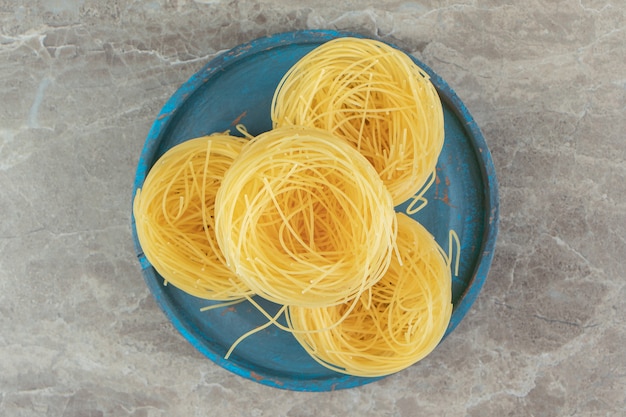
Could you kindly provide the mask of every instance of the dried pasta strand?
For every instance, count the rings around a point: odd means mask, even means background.
[[[416,213],[425,208],[428,203],[427,199],[424,195],[432,185],[434,182],[436,177],[436,173],[434,170],[429,176],[427,180],[419,191],[410,199],[411,201],[405,210],[406,214],[411,215]]]
[[[461,244],[459,238],[457,234],[454,230],[450,230],[449,235],[449,248],[447,256],[449,266],[452,266],[453,252],[455,253],[454,259],[454,275],[458,276],[459,272]],[[453,249],[456,248],[456,251]]]
[[[246,300],[246,298],[241,298],[232,301],[228,301],[222,302],[216,304],[208,305],[204,307],[200,308],[200,311],[203,312],[220,308],[228,307],[230,306],[239,304]]]
[[[288,306],[282,306],[279,310],[275,315],[275,316],[270,319],[265,323],[255,328],[254,328],[240,336],[230,347],[226,354],[225,353],[224,359],[228,359],[236,347],[244,340],[248,337],[272,325],[277,323],[278,318],[283,314],[287,307]]]

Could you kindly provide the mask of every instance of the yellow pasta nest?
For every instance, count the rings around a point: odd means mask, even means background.
[[[314,128],[283,127],[261,134],[250,141],[226,173],[216,199],[216,237],[227,263],[253,292],[275,303],[310,307],[340,304],[364,291],[380,279],[387,269],[395,246],[396,222],[392,198],[370,163],[350,145],[326,132]]]
[[[347,37],[326,42],[303,57],[287,72],[278,85],[272,101],[271,115],[273,126],[300,125],[321,128],[347,140],[371,162],[388,188],[396,205],[406,201],[420,189],[434,169],[444,141],[444,123],[442,106],[438,95],[428,75],[404,53],[380,41]]]
[[[224,134],[218,134],[186,141],[168,150],[151,168],[141,188],[137,190],[133,206],[137,235],[145,256],[165,281],[194,296],[215,300],[232,300],[241,298],[251,292],[225,264],[224,259],[215,239],[214,224],[215,197],[225,172],[239,154],[246,141]]]
[[[430,233],[421,225],[404,214],[398,213],[398,226],[397,245],[401,259],[401,263],[394,257],[387,272],[379,282],[353,302],[330,307],[316,308],[288,307],[288,323],[298,341],[315,360],[332,370],[357,376],[372,377],[387,375],[401,370],[417,362],[431,352],[441,340],[449,323],[452,309],[451,298],[451,275],[448,258]]]

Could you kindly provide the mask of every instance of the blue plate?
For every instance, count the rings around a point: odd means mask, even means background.
[[[270,106],[273,93],[281,77],[297,60],[319,45],[334,38],[360,35],[331,31],[298,31],[261,38],[239,46],[218,56],[187,81],[167,102],[153,124],[140,157],[132,197],[142,185],[151,166],[168,149],[190,138],[230,130],[236,135],[235,124],[242,123],[254,135],[271,129]],[[455,230],[461,241],[460,274],[453,279],[453,313],[446,335],[453,331],[463,318],[477,297],[486,278],[493,254],[498,226],[498,195],[496,175],[489,151],[478,127],[461,101],[448,85],[429,68],[415,60],[430,76],[443,101],[445,124],[445,144],[437,166],[437,180],[425,195],[428,201],[426,207],[411,216],[427,227],[444,249],[448,248],[449,230]],[[239,375],[266,385],[297,391],[325,391],[359,386],[380,379],[348,376],[328,370],[310,358],[291,335],[272,326],[245,339],[226,361],[224,356],[231,344],[241,335],[267,321],[249,302],[201,313],[200,308],[212,303],[188,295],[172,286],[163,286],[163,280],[146,259],[138,241],[133,217],[132,222],[134,242],[145,280],[156,300],[173,324],[192,345],[217,364]],[[398,211],[411,211],[411,200],[397,207]],[[271,312],[277,311],[277,306],[259,300]]]

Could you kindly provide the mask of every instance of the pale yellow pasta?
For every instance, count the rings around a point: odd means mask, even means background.
[[[405,53],[382,42],[370,39],[346,37],[332,40],[321,45],[303,57],[285,74],[274,94],[271,110],[273,126],[298,125],[311,126],[327,130],[349,142],[371,162],[390,191],[394,204],[398,205],[413,196],[421,187],[434,170],[444,141],[444,128],[443,111],[439,96],[428,75]]]
[[[393,202],[388,191],[369,162],[346,142],[318,129],[294,127],[282,127],[263,133],[250,141],[226,173],[216,199],[216,238],[228,265],[254,293],[276,303],[287,305],[318,306],[342,303],[371,287],[387,270],[395,247],[396,225]]]
[[[218,134],[182,142],[167,151],[151,168],[142,186],[138,191],[134,200],[133,209],[138,239],[144,254],[148,260],[165,281],[194,296],[214,300],[232,300],[242,298],[251,292],[226,265],[215,239],[214,224],[214,209],[215,197],[224,175],[247,141],[224,134]]]
[[[287,320],[294,335],[307,352],[319,363],[337,372],[366,377],[384,376],[402,370],[421,360],[433,350],[441,340],[448,326],[452,310],[450,261],[433,237],[423,226],[402,213],[398,213],[398,226],[397,245],[401,261],[393,258],[387,273],[368,291],[361,294],[355,306],[352,302],[334,306],[319,308],[306,308],[289,306]]]

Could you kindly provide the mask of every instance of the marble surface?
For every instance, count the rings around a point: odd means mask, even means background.
[[[370,416],[626,416],[626,135],[626,4],[621,0],[438,1],[272,0],[258,2],[207,0],[0,0],[0,323],[0,416]],[[464,101],[482,129],[494,159],[501,187],[501,227],[492,269],[477,302],[456,331],[425,360],[403,372],[360,388],[324,393],[298,393],[267,387],[227,372],[202,356],[173,328],[148,291],[133,251],[130,224],[130,197],[137,160],[152,121],[171,93],[217,53],[262,35],[307,28],[346,29],[391,41],[405,48],[440,74]]]

